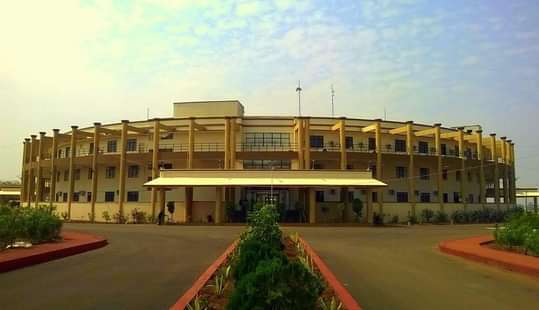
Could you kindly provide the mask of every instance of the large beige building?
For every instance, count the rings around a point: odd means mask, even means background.
[[[22,201],[27,205],[47,203],[54,204],[59,212],[74,220],[103,220],[103,212],[122,214],[129,218],[133,208],[154,215],[171,203],[176,207],[172,219],[177,222],[242,221],[246,211],[255,201],[277,201],[282,208],[283,221],[337,222],[354,220],[351,204],[352,199],[361,199],[368,207],[363,220],[372,221],[373,214],[382,214],[386,222],[398,215],[399,221],[407,221],[409,215],[419,215],[422,209],[442,210],[448,214],[462,208],[507,207],[515,203],[515,181],[514,144],[504,137],[496,138],[496,134],[484,135],[480,127],[445,128],[438,124],[432,125],[356,118],[247,116],[239,101],[174,103],[174,117],[109,124],[96,123],[87,129],[73,126],[70,131],[62,132],[55,128],[50,136],[44,132],[24,140]]]

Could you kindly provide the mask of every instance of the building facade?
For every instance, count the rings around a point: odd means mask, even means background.
[[[54,204],[59,212],[74,220],[103,220],[103,213],[130,215],[133,209],[156,215],[160,208],[160,189],[144,185],[160,176],[160,172],[177,169],[207,170],[267,170],[268,176],[274,171],[318,171],[365,172],[388,186],[368,190],[364,188],[320,187],[312,191],[317,207],[313,222],[338,222],[355,220],[350,201],[357,199],[374,204],[372,214],[365,212],[365,217],[382,214],[385,221],[397,218],[405,222],[411,214],[418,216],[423,209],[440,210],[449,214],[457,210],[489,207],[500,208],[515,204],[515,177],[514,144],[505,137],[497,138],[495,134],[485,136],[480,127],[445,128],[440,124],[426,125],[409,122],[347,118],[247,116],[242,105],[237,101],[175,103],[173,117],[111,124],[94,123],[93,127],[81,128],[74,126],[64,133],[55,128],[49,136],[44,131],[24,140],[21,199],[24,205]],[[298,211],[305,199],[300,188],[248,186],[227,187],[221,200],[215,189],[207,186],[193,188],[187,186],[167,189],[165,204],[174,203],[173,220],[179,222],[206,222],[216,218],[216,200],[227,202],[228,220],[234,215],[238,221],[244,216],[246,205],[258,201],[276,201],[285,209],[287,221],[303,221]]]

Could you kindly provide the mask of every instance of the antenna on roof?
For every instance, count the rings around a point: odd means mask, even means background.
[[[387,116],[386,109],[384,106],[384,120],[387,120]]]
[[[333,83],[331,86],[331,113],[332,117],[336,116],[334,114],[334,102],[335,90],[334,92]]]
[[[148,106],[146,113],[147,111],[146,115],[147,113],[147,119],[149,119],[149,110],[150,110]]]
[[[296,92],[298,92],[298,113],[300,117],[301,115],[301,93],[302,89],[300,85],[300,80],[298,80],[298,85],[296,89]]]

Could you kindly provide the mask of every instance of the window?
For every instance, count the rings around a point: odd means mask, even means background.
[[[244,133],[244,139],[245,143],[249,146],[273,146],[277,145],[282,146],[286,146],[290,145],[290,133],[266,132],[257,132],[255,133]]]
[[[420,168],[420,179],[423,180],[429,180],[430,176],[429,177],[430,171],[429,173],[429,168]]]
[[[443,180],[447,180],[448,178],[448,171],[447,169],[443,169],[442,172],[442,176]]]
[[[139,173],[139,166],[135,165],[130,165],[128,168],[128,178],[137,178]]]
[[[73,195],[73,201],[75,202],[79,202],[80,197],[80,193],[78,192],[74,192]]]
[[[423,203],[429,203],[430,201],[430,193],[426,192],[422,192],[420,195],[420,202]]]
[[[324,202],[324,191],[316,191],[315,194],[316,202]]]
[[[474,195],[473,194],[469,194],[468,198],[468,202],[470,203],[474,203]]]
[[[325,137],[316,135],[317,136],[310,136],[310,147],[317,148],[322,148],[324,145],[324,138]]]
[[[115,194],[115,192],[105,192],[105,202],[114,202]]]
[[[448,193],[443,193],[443,201],[444,203],[448,203],[449,201],[448,196],[449,198]]]
[[[71,155],[71,149],[70,147],[66,147],[65,152],[65,158],[69,158]]]
[[[70,171],[66,170],[64,172],[64,181],[68,181],[69,177],[69,172]]]
[[[473,181],[472,173],[470,172],[468,172],[467,175],[468,181],[471,182]]]
[[[68,193],[64,192],[65,193],[62,193],[63,202],[67,202],[68,198]]]
[[[58,151],[57,158],[62,158],[63,157],[63,153],[62,149],[59,149]]]
[[[92,198],[92,192],[87,192],[86,197],[87,202],[91,202]]]
[[[465,152],[465,156],[467,159],[471,159],[472,157],[472,152],[471,148],[466,148]]]
[[[312,168],[313,169],[318,170],[323,169],[323,164],[319,162],[313,161]]]
[[[456,171],[456,181],[461,181],[462,175],[460,174],[462,174],[460,170],[458,171]]]
[[[93,172],[92,168],[88,168],[88,178],[90,181],[93,177]]]
[[[172,169],[173,167],[172,163],[166,163],[163,165],[163,169]]]
[[[111,179],[115,178],[115,167],[106,167],[106,172],[105,176],[107,179]]]
[[[445,144],[441,144],[441,155],[447,155],[447,145]]]
[[[349,136],[345,137],[345,145],[346,149],[352,149],[353,147],[353,137]]]
[[[60,171],[57,171],[56,176],[56,181],[60,181],[61,173]]]
[[[139,200],[139,192],[137,191],[128,191],[127,194],[127,201],[130,202],[138,202]]]
[[[399,167],[396,167],[396,177],[399,178],[405,178],[406,176],[406,168],[401,166],[397,166]]]
[[[408,192],[397,192],[396,195],[397,202],[408,202]]]
[[[127,139],[126,151],[129,152],[135,152],[137,149],[137,140],[135,139]]]
[[[372,202],[378,202],[378,192],[373,191],[372,194],[371,199],[372,197]]]
[[[75,169],[74,172],[74,180],[80,180],[80,169]]]
[[[243,168],[246,169],[265,169],[269,170],[274,169],[290,169],[291,165],[290,160],[244,160],[243,163]]]
[[[395,144],[394,146],[395,152],[406,152],[406,141],[401,139],[397,139],[395,140]]]
[[[418,142],[418,152],[422,154],[428,154],[429,152],[429,147],[428,142],[427,142],[422,141]]]
[[[460,193],[458,192],[453,192],[453,201],[454,203],[458,203],[462,202],[460,200]]]
[[[117,152],[117,141],[115,140],[109,140],[107,143],[107,152],[109,153],[113,153]]]
[[[89,146],[89,154],[93,154],[94,150],[94,143],[90,143]]]
[[[368,138],[368,150],[371,151],[375,150],[376,148],[376,139],[374,138]]]

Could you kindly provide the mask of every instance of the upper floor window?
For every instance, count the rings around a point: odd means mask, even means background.
[[[324,145],[324,137],[319,135],[311,135],[310,138],[310,147],[317,148],[322,148]]]
[[[243,168],[246,169],[290,169],[291,165],[290,160],[244,160],[243,163]]]
[[[137,178],[139,173],[139,166],[137,165],[130,165],[128,168],[128,178]]]
[[[397,166],[396,169],[396,177],[399,178],[405,178],[406,176],[406,168],[401,166]]]
[[[429,173],[430,175],[429,171],[429,168],[420,168],[420,179],[423,180],[429,180]]]
[[[113,153],[117,152],[117,141],[115,140],[109,140],[107,143],[107,152],[109,153]]]
[[[395,147],[394,145],[395,152],[406,152],[406,141],[401,139],[396,139],[395,142]]]
[[[111,167],[106,167],[106,170],[105,177],[109,179],[115,178],[115,171],[116,171],[114,166],[109,166]]]
[[[65,158],[69,158],[71,155],[71,149],[70,147],[66,147],[65,152]]]
[[[447,155],[447,145],[445,144],[441,144],[441,155]]]
[[[94,150],[94,143],[90,143],[89,146],[89,154],[93,154]]]
[[[396,195],[397,202],[408,202],[408,192],[397,192]]]
[[[127,139],[126,151],[129,152],[135,152],[137,149],[137,140],[135,139]]]
[[[350,149],[353,148],[353,137],[349,136],[346,136],[345,139],[345,145],[346,149]]]
[[[251,146],[288,145],[290,144],[290,133],[266,132],[257,132],[255,133],[245,133],[244,138],[245,144],[251,145]]]
[[[420,141],[418,143],[418,152],[424,154],[428,154],[429,152],[429,147],[428,142]]]
[[[58,158],[62,158],[63,156],[63,150],[62,149],[58,149],[57,159]]]
[[[368,138],[368,150],[371,151],[376,149],[376,139],[374,138]]]
[[[88,179],[92,179],[93,177],[93,170],[92,168],[88,168]]]
[[[442,172],[442,176],[443,180],[447,180],[448,178],[448,171],[447,169],[443,169]]]

